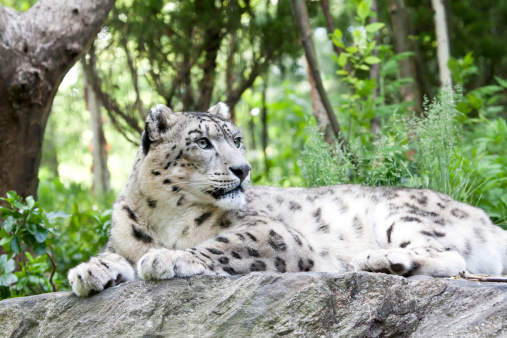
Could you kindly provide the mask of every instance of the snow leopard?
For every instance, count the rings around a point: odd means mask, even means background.
[[[251,166],[246,158],[242,134],[228,118],[229,110],[226,104],[220,102],[205,112],[174,112],[163,104],[152,108],[148,117],[130,177],[113,205],[112,222],[109,240],[104,252],[69,271],[68,278],[75,294],[85,296],[132,279],[158,280],[199,275],[240,275],[256,272],[288,273],[293,272],[321,272],[338,273],[357,271],[392,274],[406,277],[414,275],[450,276],[466,270],[472,273],[496,275],[507,272],[507,232],[492,223],[483,210],[457,201],[442,193],[433,190],[396,187],[374,187],[358,185],[343,185],[312,188],[249,187]]]

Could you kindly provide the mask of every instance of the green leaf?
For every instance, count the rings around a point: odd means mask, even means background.
[[[349,47],[345,49],[347,52],[353,54],[357,52],[358,50],[358,48],[354,46],[350,47]]]
[[[335,29],[332,35],[334,37],[339,40],[342,38],[342,34],[341,30],[337,29]]]
[[[35,234],[37,231],[37,226],[38,228],[37,224],[32,223],[28,223],[26,224],[26,228],[31,234]]]
[[[19,237],[17,236],[15,236],[12,240],[10,244],[11,250],[15,253],[17,254],[21,253]]]
[[[345,70],[338,70],[336,73],[336,74],[341,75],[347,76],[348,74],[349,73]]]
[[[341,47],[341,48],[345,48],[344,44],[339,40],[337,39],[333,36],[332,35],[332,40],[335,45]]]
[[[364,61],[369,64],[376,64],[380,63],[381,60],[378,57],[374,56],[367,56]]]
[[[363,65],[359,65],[357,68],[359,69],[368,71],[370,69],[367,65],[361,64]]]
[[[17,199],[18,197],[18,196],[15,191],[8,191],[10,192],[6,192],[8,193],[6,194],[8,198],[13,200],[13,201]]]
[[[34,207],[35,203],[34,198],[32,196],[28,196],[25,200],[27,204],[27,205],[31,210]]]
[[[6,254],[2,254],[0,257],[0,267],[2,271],[2,274],[5,274],[13,272],[15,269],[15,262],[13,258],[9,259],[8,260],[8,256]]]
[[[344,67],[347,62],[347,58],[345,54],[344,56],[344,53],[341,53],[338,58],[338,64],[342,67]]]
[[[68,214],[63,211],[54,211],[52,212],[46,213],[46,215],[50,223],[52,223],[58,218],[68,218],[72,216],[71,214]]]
[[[494,76],[497,81],[502,87],[507,88],[507,80],[504,80],[496,76]]]
[[[370,9],[366,1],[362,1],[358,4],[357,9],[357,13],[360,19],[363,21],[367,18],[370,12]]]
[[[378,31],[386,25],[384,23],[376,22],[377,23],[372,23],[367,25],[365,28],[365,30],[369,33],[374,33]]]
[[[37,230],[34,235],[37,242],[42,243],[46,240],[48,236],[48,232],[45,228],[39,227],[38,226]]]
[[[46,252],[46,247],[45,243],[38,243],[34,248],[34,252],[36,255],[41,256],[45,254]]]
[[[15,283],[19,280],[18,279],[14,274],[10,273],[8,274],[2,274],[0,277],[0,286],[7,287],[14,283]]]
[[[5,230],[7,232],[12,232],[15,227],[17,223],[13,216],[8,216],[5,220],[2,226]]]
[[[5,238],[0,239],[0,246],[2,246],[8,243],[13,239],[14,235],[10,235],[12,236],[3,237]]]

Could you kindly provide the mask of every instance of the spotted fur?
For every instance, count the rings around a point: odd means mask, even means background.
[[[466,269],[473,273],[498,274],[507,272],[507,236],[505,231],[493,225],[482,210],[453,200],[448,196],[431,190],[347,185],[307,189],[303,188],[249,187],[250,170],[239,130],[227,119],[228,108],[220,102],[206,113],[176,113],[162,105],[153,108],[148,118],[131,176],[114,205],[111,234],[105,253],[71,270],[69,276],[74,292],[82,296],[139,276],[144,279],[164,279],[202,274],[236,275],[256,271],[289,272],[320,271],[325,272],[372,271],[408,276],[416,274],[447,277]]]

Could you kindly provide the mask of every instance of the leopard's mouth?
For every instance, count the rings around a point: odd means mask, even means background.
[[[218,200],[221,199],[232,197],[244,192],[244,188],[240,185],[239,186],[233,189],[229,190],[222,188],[218,188],[210,192],[209,192],[214,198]]]

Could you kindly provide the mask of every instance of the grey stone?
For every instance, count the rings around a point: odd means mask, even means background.
[[[89,298],[80,298],[68,292],[62,292],[0,301],[0,337],[168,337],[264,337],[283,336],[322,337],[387,337],[391,336],[436,337],[482,337],[507,335],[507,285],[499,283],[480,283],[461,280],[426,278],[410,279],[382,274],[362,273],[329,274],[323,273],[274,274],[253,273],[245,276],[227,277],[200,276],[152,282],[133,281],[106,290]]]

